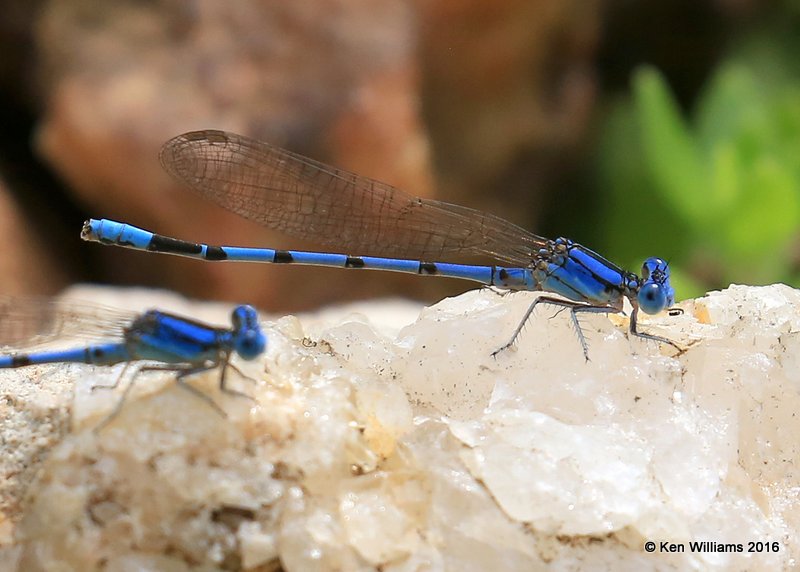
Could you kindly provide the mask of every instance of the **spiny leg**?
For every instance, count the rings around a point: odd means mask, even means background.
[[[635,306],[631,315],[629,332],[633,335],[640,338],[668,344],[677,349],[680,353],[684,353],[684,349],[668,338],[638,331],[637,327],[639,322],[637,321],[639,308]]]
[[[119,385],[126,372],[131,364],[131,362],[126,362],[120,373],[117,377],[114,383],[109,385],[97,384],[93,385],[90,389],[91,393],[98,389],[111,390],[116,389]]]
[[[513,290],[503,288],[493,285],[488,285],[483,288],[483,290],[487,291],[501,298],[503,298],[515,292]]]
[[[186,382],[184,378],[188,376],[204,372],[221,366],[221,372],[219,384],[221,391],[233,395],[246,398],[252,401],[256,401],[253,397],[244,393],[226,387],[226,371],[229,366],[244,378],[257,383],[257,381],[241,372],[237,367],[230,363],[227,354],[222,354],[218,363],[214,362],[201,366],[197,366],[190,364],[170,364],[143,366],[137,369],[111,413],[93,430],[98,432],[108,425],[120,412],[128,395],[133,387],[136,378],[140,373],[150,371],[168,371],[177,372],[176,381],[180,386],[205,401],[223,417],[227,417],[225,411],[209,396]],[[94,386],[92,390],[97,388],[110,389],[116,388],[130,365],[127,362],[114,384],[106,386],[102,385]]]
[[[577,316],[577,312],[598,313],[606,314],[613,313],[620,313],[622,310],[609,306],[579,305],[574,305],[571,310],[572,319],[576,329],[577,334],[583,350],[584,356],[586,362],[590,361],[588,353],[588,345],[583,334],[583,331],[578,321]]]
[[[493,357],[499,353],[508,349],[513,345],[535,308],[540,303],[546,303],[570,310],[571,318],[586,361],[589,361],[588,350],[588,346],[577,316],[577,312],[600,313],[616,313],[621,310],[610,306],[597,306],[546,296],[539,296],[529,307],[519,324],[512,335],[508,343],[491,353]]]
[[[542,297],[537,297],[527,310],[516,328],[509,341],[505,344],[491,353],[491,357],[495,357],[500,353],[510,348],[515,342],[518,336],[537,305],[542,301]]]
[[[139,368],[134,373],[124,390],[122,395],[115,405],[113,409],[93,430],[94,433],[98,433],[112,421],[120,412],[128,396],[134,385],[135,379],[142,370],[144,368]],[[127,362],[114,384],[109,386],[93,386],[92,391],[97,388],[108,389],[113,389],[117,387],[131,363]]]
[[[93,432],[97,433],[107,426],[120,412],[128,396],[134,385],[136,378],[140,373],[150,371],[169,371],[178,372],[176,378],[179,385],[205,401],[223,417],[227,417],[226,413],[207,395],[186,383],[182,378],[188,375],[205,371],[215,368],[217,364],[213,364],[206,366],[194,366],[191,364],[178,364],[168,365],[158,365],[144,366],[137,369],[111,413],[95,428]],[[113,386],[98,386],[105,388],[117,387],[121,375]],[[127,368],[129,364],[126,364],[123,373]]]
[[[114,383],[110,385],[96,385],[91,388],[91,392],[98,388],[107,389],[116,389],[130,366],[132,362],[127,360],[122,370]],[[134,339],[128,339],[126,342],[127,353],[131,356],[136,356],[136,343]],[[133,375],[130,383],[131,385],[141,369],[137,369]],[[126,387],[123,397],[127,394],[131,387]],[[103,425],[107,424],[108,420],[104,420]],[[114,410],[118,413],[117,409]]]
[[[243,397],[254,402],[257,400],[249,395],[243,392],[228,388],[226,382],[226,374],[229,367],[239,374],[242,377],[257,383],[256,380],[246,375],[230,362],[230,358],[226,353],[220,356],[221,371],[219,383],[219,387],[222,392],[239,397]]]
[[[229,367],[233,369],[243,377],[247,379],[252,379],[245,375],[237,368],[229,362],[229,356],[225,353],[221,353],[218,360],[202,366],[182,365],[178,366],[174,365],[160,365],[148,366],[142,369],[161,371],[177,371],[176,380],[180,386],[186,389],[204,400],[224,417],[228,417],[222,408],[209,396],[186,382],[184,378],[196,374],[220,367],[220,374],[219,387],[222,392],[239,397],[243,397],[253,401],[257,401],[253,397],[244,393],[228,388],[226,382],[226,374]]]
[[[254,384],[258,384],[258,380],[248,375],[243,372],[236,366],[232,363],[228,361],[228,367],[234,371],[242,378]],[[230,390],[225,389],[226,393]],[[246,396],[249,397],[251,396]]]
[[[215,368],[219,365],[216,361],[208,364],[200,366],[190,364],[179,364],[171,365],[167,364],[147,366],[140,369],[140,371],[171,371],[176,372],[176,381],[178,385],[205,401],[223,417],[227,417],[227,415],[221,407],[209,396],[186,382],[184,378],[188,376],[204,372]]]

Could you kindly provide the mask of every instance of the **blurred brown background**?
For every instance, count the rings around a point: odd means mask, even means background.
[[[40,1],[4,0],[0,25],[0,238],[0,291],[9,294],[52,293],[77,280],[168,287],[198,298],[248,301],[270,311],[297,310],[328,302],[395,294],[431,299],[470,288],[468,283],[380,273],[247,264],[212,264],[81,243],[78,235],[84,217],[112,218],[185,239],[225,244],[301,248],[316,246],[269,232],[206,203],[170,182],[156,159],[162,142],[184,131],[207,128],[225,129],[268,141],[401,187],[409,193],[452,201],[497,213],[541,234],[582,237],[575,225],[591,226],[593,197],[580,195],[595,122],[605,94],[625,87],[632,67],[647,60],[663,68],[680,98],[690,100],[730,32],[771,6],[760,1],[453,0],[266,0]],[[560,213],[579,213],[562,224]]]

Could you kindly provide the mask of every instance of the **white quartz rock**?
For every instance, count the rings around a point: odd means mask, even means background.
[[[0,562],[8,570],[256,569],[315,570],[585,570],[775,570],[795,567],[800,553],[800,454],[800,292],[778,284],[767,287],[734,286],[682,304],[684,315],[642,316],[640,329],[673,339],[685,351],[628,336],[625,316],[583,315],[580,320],[590,348],[587,363],[567,315],[545,305],[539,306],[513,348],[491,357],[508,339],[535,294],[521,293],[503,297],[489,291],[473,291],[424,309],[394,302],[350,306],[346,310],[263,322],[270,346],[261,362],[235,364],[258,383],[232,377],[237,388],[254,396],[255,402],[219,393],[217,371],[197,376],[191,383],[226,410],[226,418],[162,373],[139,378],[120,414],[101,432],[92,431],[118,401],[120,392],[90,392],[91,385],[113,381],[120,369],[54,365],[0,372],[6,395],[26,395],[4,418],[4,470]],[[184,312],[225,324],[227,310],[180,303]],[[55,431],[54,416],[71,414],[72,431]],[[108,290],[106,302],[129,307],[126,293]],[[65,393],[49,389],[75,384],[74,400]],[[153,293],[153,306],[177,303]],[[41,448],[18,445],[37,438]]]

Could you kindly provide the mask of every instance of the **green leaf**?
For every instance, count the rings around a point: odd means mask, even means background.
[[[742,179],[743,190],[737,203],[725,214],[722,236],[725,249],[731,257],[740,261],[745,259],[758,266],[783,273],[787,270],[788,262],[775,263],[791,238],[795,235],[800,224],[800,190],[792,172],[770,155],[765,154],[747,169]]]
[[[756,78],[746,67],[733,63],[728,63],[722,65],[714,74],[703,93],[699,98],[696,117],[698,137],[704,150],[708,152],[721,142],[729,141],[739,138],[744,132],[753,131],[755,126],[766,122],[763,96],[759,91]]]
[[[698,151],[698,146],[675,101],[662,75],[653,68],[647,67],[637,71],[634,78],[634,89],[635,103],[642,134],[641,139],[646,162],[656,184],[656,188],[667,203],[694,225],[702,224],[707,218],[709,204],[707,174]]]
[[[640,130],[629,98],[621,98],[611,104],[601,131],[602,135],[598,145],[598,155],[599,187],[607,190],[607,198],[603,201],[604,211],[597,218],[598,223],[603,225],[605,241],[601,250],[610,256],[613,261],[625,265],[630,260],[634,265],[626,268],[637,270],[645,257],[678,258],[692,241],[691,233],[654,189],[655,185],[645,165],[640,142]]]

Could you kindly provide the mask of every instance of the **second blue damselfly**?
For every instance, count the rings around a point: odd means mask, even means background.
[[[217,327],[195,320],[159,310],[151,310],[138,314],[93,304],[52,300],[41,298],[0,298],[0,344],[9,348],[9,353],[0,356],[0,368],[16,368],[49,363],[82,363],[105,366],[124,362],[128,365],[137,361],[151,362],[138,367],[124,392],[126,396],[137,374],[146,371],[174,371],[180,384],[188,376],[216,368],[220,370],[219,386],[222,391],[240,394],[226,387],[226,371],[233,366],[229,361],[235,353],[245,360],[253,360],[264,352],[267,340],[260,326],[256,310],[244,304],[233,309],[230,328]],[[74,339],[84,340],[85,344],[62,349],[42,349],[42,345]],[[219,407],[207,396],[185,385],[219,411]],[[118,411],[124,400],[124,395],[114,411],[103,424],[107,423]]]

